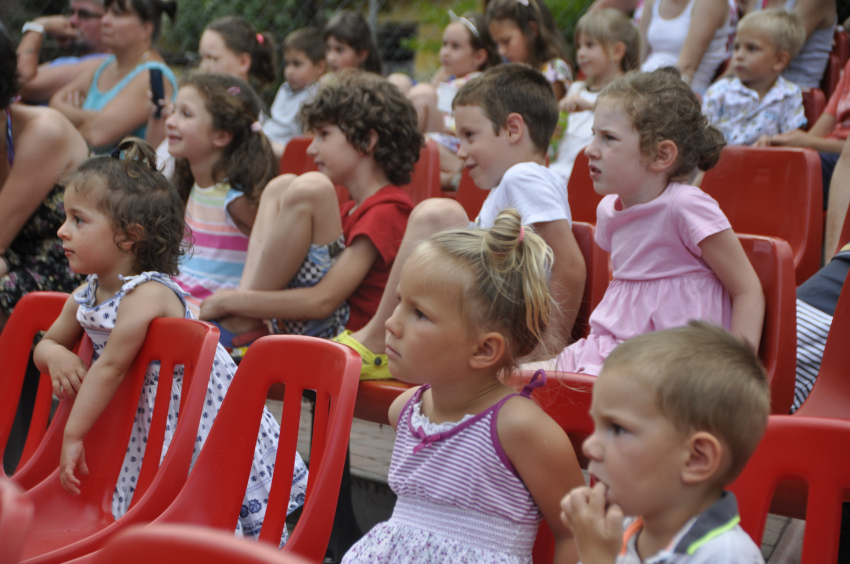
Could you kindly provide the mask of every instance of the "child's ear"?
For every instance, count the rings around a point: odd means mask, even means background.
[[[529,30],[531,31],[534,38],[538,37],[539,33],[539,30],[538,25],[536,21],[529,21],[528,24]]]
[[[688,457],[683,467],[681,476],[684,483],[689,484],[695,484],[713,480],[717,478],[718,473],[723,465],[723,447],[720,441],[713,434],[703,431],[694,432],[689,438],[687,443]]]
[[[657,172],[662,172],[674,166],[678,157],[678,148],[672,140],[666,139],[659,143],[657,148],[655,157],[650,164],[650,167]]]
[[[379,138],[378,133],[374,130],[369,130],[369,142],[365,154],[370,155],[372,154],[374,150],[377,145]]]
[[[120,249],[127,252],[131,251],[134,244],[140,240],[141,240],[144,234],[144,228],[139,224],[134,224],[121,233],[116,235],[116,241]]]
[[[473,54],[473,58],[476,69],[480,70],[483,65],[486,64],[489,55],[486,49],[480,48]]]
[[[325,74],[327,70],[327,63],[325,59],[321,59],[317,62],[313,64],[317,69],[320,72],[318,73],[320,76]]]
[[[358,66],[362,65],[367,59],[369,55],[369,50],[365,49],[357,53]]]
[[[233,137],[233,133],[231,132],[219,130],[214,130],[211,132],[211,136],[213,144],[217,148],[222,149],[228,146],[231,141]]]
[[[526,128],[523,117],[518,113],[513,112],[508,115],[504,128],[503,128],[506,132],[509,142],[514,143],[519,141],[524,133]]]
[[[791,58],[790,54],[787,50],[783,50],[777,53],[773,67],[775,72],[781,72],[787,67],[790,62]]]
[[[479,336],[475,342],[475,349],[469,363],[470,367],[474,369],[481,369],[490,367],[498,363],[502,360],[506,347],[504,336],[497,332],[490,332]]]
[[[247,75],[250,70],[252,62],[252,56],[248,53],[242,53],[239,57],[239,71]]]
[[[618,40],[610,49],[610,53],[611,59],[619,64],[624,59],[626,47],[624,42]]]

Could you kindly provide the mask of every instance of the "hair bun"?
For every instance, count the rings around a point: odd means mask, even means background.
[[[495,220],[492,228],[488,230],[485,240],[489,252],[500,259],[496,261],[499,262],[513,252],[518,248],[525,234],[521,219],[521,216],[517,210],[509,208],[500,212]]]
[[[138,176],[133,172],[133,168],[137,166],[146,166],[151,172],[159,172],[157,168],[157,157],[154,148],[147,142],[137,137],[129,136],[121,140],[112,153],[113,157],[119,158],[119,154],[124,153],[122,158],[127,172],[131,177]]]

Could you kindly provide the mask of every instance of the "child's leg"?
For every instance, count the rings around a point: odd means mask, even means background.
[[[433,85],[425,83],[419,83],[411,88],[407,94],[408,98],[412,101],[417,112],[419,129],[423,132],[443,132],[445,128],[444,124],[443,115],[437,108],[438,99],[436,90]]]
[[[446,198],[430,198],[418,204],[410,216],[400,248],[391,270],[381,301],[375,315],[363,328],[352,334],[353,338],[375,353],[383,353],[385,346],[385,324],[393,312],[397,303],[396,292],[400,279],[402,269],[410,254],[420,242],[435,233],[448,229],[465,227],[470,224],[465,211],[456,201]]]
[[[388,81],[396,85],[403,94],[407,94],[414,85],[412,79],[407,75],[400,73],[391,73],[387,78]]]

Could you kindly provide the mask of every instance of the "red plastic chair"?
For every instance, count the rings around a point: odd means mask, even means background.
[[[782,239],[748,235],[737,235],[761,282],[765,298],[765,318],[759,350],[759,357],[766,369],[771,389],[771,412],[775,414],[788,414],[793,401],[796,372],[796,287],[794,277],[793,259],[789,245]]]
[[[790,245],[793,252],[797,285],[801,284],[819,269],[823,242],[823,201],[821,168],[818,153],[810,149],[790,148],[756,148],[744,146],[728,146],[724,149],[719,164],[706,173],[701,188],[714,198],[727,216],[736,233],[748,233],[785,239]]]
[[[34,292],[26,295],[20,299],[0,335],[0,356],[3,360],[4,366],[2,381],[0,385],[0,454],[5,451],[16,412],[34,339],[39,331],[47,331],[59,315],[69,295],[57,292]],[[52,399],[52,387],[49,376],[41,376],[33,413],[27,437],[18,467],[22,468],[41,442],[46,430]],[[6,475],[0,466],[0,476]]]
[[[802,93],[804,110],[807,123],[804,129],[809,130],[821,115],[826,107],[826,98],[824,92],[819,89],[811,89]]]
[[[823,90],[827,100],[834,92],[840,79],[843,66],[841,63],[841,59],[839,54],[834,51],[830,53],[822,80],[820,84],[821,90]]]
[[[602,196],[596,193],[589,175],[589,161],[582,149],[577,155],[568,183],[568,197],[573,221],[586,222],[595,225],[597,221],[596,211]]]
[[[207,564],[307,564],[311,562],[293,554],[279,551],[263,543],[256,543],[242,539],[237,539],[231,534],[188,525],[153,525],[146,527],[134,527],[120,534],[95,556],[94,562],[102,564],[113,564],[118,561],[124,564],[149,564],[153,561],[162,564],[181,564],[195,562],[203,562]]]
[[[291,487],[303,394],[304,390],[315,390],[317,395],[310,456],[310,473],[303,510],[299,522],[284,549],[314,561],[321,561],[325,554],[330,534],[349,437],[361,364],[360,357],[349,348],[329,341],[304,336],[268,336],[255,341],[243,359],[195,466],[179,495],[154,524],[177,523],[201,525],[232,532],[237,521],[249,478],[253,453],[262,413],[269,387],[275,383],[285,383],[285,395],[279,443],[272,488],[260,540],[278,546],[284,525]]]
[[[466,212],[470,221],[474,221],[477,217],[483,204],[490,192],[489,190],[483,190],[478,187],[472,179],[465,167],[461,174],[461,178],[457,191],[451,197],[458,201]]]
[[[850,484],[850,422],[810,417],[774,415],[770,419],[766,434],[742,473],[730,488],[737,496],[741,518],[741,526],[759,544],[761,540],[773,493],[779,483],[788,479],[803,479],[808,482],[809,492],[804,518],[806,522],[802,553],[802,564],[837,563],[842,504]]]
[[[312,158],[307,155],[306,150],[312,142],[313,138],[308,136],[298,136],[292,138],[287,144],[282,155],[279,165],[280,174],[291,174],[300,175],[312,171],[318,170]]]
[[[16,564],[19,560],[26,536],[31,524],[33,516],[33,508],[31,503],[23,497],[21,489],[5,477],[0,477],[0,563],[7,564]]]
[[[218,339],[218,330],[209,324],[192,320],[162,318],[151,323],[143,345],[112,400],[85,438],[86,460],[90,472],[89,476],[80,476],[82,493],[74,498],[61,488],[57,469],[47,478],[24,494],[35,506],[35,521],[23,552],[24,560],[31,563],[62,562],[95,550],[119,530],[133,523],[149,522],[164,510],[179,492],[188,474]],[[113,491],[119,475],[132,428],[147,367],[154,360],[161,361],[158,389],[167,391],[163,394],[157,394],[144,459],[131,505],[127,513],[117,521],[112,517],[111,506]],[[174,368],[177,364],[185,366],[180,403],[180,415],[170,447],[160,466],[160,462]],[[62,402],[68,410],[73,402],[66,398]]]
[[[589,334],[590,328],[588,323],[590,315],[601,301],[610,282],[610,255],[599,247],[595,240],[595,226],[585,222],[573,221],[572,230],[584,259],[587,273],[584,292],[581,305],[572,332],[573,341],[584,338]]]
[[[842,67],[847,64],[847,61],[850,60],[850,36],[843,28],[839,27],[835,30],[834,41],[834,45],[833,52],[838,55],[840,64]]]

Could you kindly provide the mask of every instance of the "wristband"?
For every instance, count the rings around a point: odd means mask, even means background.
[[[44,26],[38,23],[32,22],[26,22],[22,29],[22,33],[25,33],[29,31],[34,31],[40,34],[44,37],[46,34]]]

